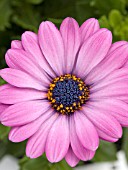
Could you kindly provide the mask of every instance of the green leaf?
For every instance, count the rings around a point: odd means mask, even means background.
[[[39,25],[42,19],[40,15],[40,14],[36,8],[37,7],[32,6],[31,4],[25,3],[23,5],[22,1],[20,5],[19,3],[17,7],[16,5],[15,13],[16,14],[14,14],[12,19],[15,24],[18,25],[24,29],[33,30],[31,31],[37,32],[38,30]]]
[[[0,31],[6,30],[5,29],[6,27],[10,27],[10,17],[12,13],[11,2],[10,0],[0,0]]]
[[[6,84],[6,83],[1,77],[0,80],[0,85]]]
[[[52,18],[61,19],[68,17],[68,16],[77,19],[78,23],[80,24],[88,18],[94,16],[94,12],[95,12],[92,6],[91,5],[90,0],[72,0],[56,0],[56,4],[53,0],[48,0],[50,1],[44,1],[42,8],[42,14],[46,19],[48,18]]]
[[[128,0],[124,0],[126,1],[126,5],[128,6]]]
[[[111,29],[109,22],[106,16],[102,16],[99,20],[100,26],[102,28],[106,28]]]
[[[62,161],[58,163],[52,164],[50,164],[50,170],[72,170],[74,168],[72,168],[67,164],[65,160]]]
[[[128,163],[128,128],[124,128],[123,138],[122,147],[123,151],[124,150],[127,160]]]
[[[7,151],[6,144],[4,142],[0,141],[0,160],[6,153],[6,149]]]
[[[46,18],[54,18],[58,19],[67,17],[67,16],[71,16],[71,17],[76,15],[75,4],[76,4],[74,0],[56,0],[56,4],[55,1],[51,0],[47,1],[48,0],[45,0],[42,7],[42,11],[43,13]]]
[[[76,8],[75,6],[76,10],[76,18],[79,23],[80,24],[81,24],[87,19],[95,16],[96,19],[95,9],[94,11],[93,5],[92,7],[91,5],[91,1],[89,0],[76,0]]]
[[[26,142],[17,143],[13,143],[10,141],[8,141],[7,149],[7,153],[12,155],[16,157],[23,157],[25,154]]]
[[[125,13],[126,12],[125,7],[126,3],[125,0],[93,0],[93,6],[97,8],[98,11],[96,12],[100,15],[104,15],[109,13],[112,9],[116,9],[122,12],[123,13]]]
[[[116,147],[114,143],[104,142],[106,141],[102,141],[101,140],[100,145],[97,151],[96,152],[96,153],[92,161],[96,162],[111,161],[115,161],[116,159],[116,154],[117,150],[116,152]]]
[[[114,28],[114,27],[117,28],[115,27],[120,27],[120,26],[122,22],[122,18],[123,20],[122,13],[121,15],[120,11],[116,10],[112,10],[109,14],[109,21],[110,25]]]
[[[24,157],[24,158],[20,160],[19,165],[20,163],[20,167],[21,169],[19,170],[42,170],[40,169],[47,170],[72,170],[72,169],[64,160],[58,163],[53,164],[47,161],[48,160],[44,157],[46,156],[42,156],[42,157],[35,159],[30,159],[26,157]]]
[[[52,22],[57,26],[58,26],[59,29],[61,22],[62,24],[62,19],[49,18],[47,20]]]
[[[61,24],[62,20],[62,19],[49,18],[47,19],[55,24]]]
[[[10,128],[2,125],[1,123],[0,126],[0,139],[2,140],[6,137],[7,137],[10,130]]]
[[[49,165],[45,159],[42,159],[42,156],[41,158],[33,159],[28,159],[24,164],[20,164],[23,166],[21,166],[21,170],[42,170],[40,169],[47,170],[49,167]]]
[[[43,0],[27,0],[25,1],[31,4],[35,4],[35,5],[39,4],[43,2]]]

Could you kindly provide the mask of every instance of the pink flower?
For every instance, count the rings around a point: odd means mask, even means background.
[[[64,158],[71,167],[75,166],[81,160],[85,161],[92,159],[99,144],[99,138],[111,142],[116,142],[122,135],[122,126],[128,126],[128,70],[126,62],[128,59],[128,42],[122,41],[112,44],[112,36],[110,31],[106,29],[100,29],[97,20],[92,18],[83,23],[79,29],[78,23],[72,18],[66,18],[62,23],[59,31],[54,24],[48,21],[42,22],[39,28],[38,35],[32,32],[28,31],[23,34],[20,41],[12,41],[11,48],[7,52],[5,57],[6,62],[9,67],[0,71],[1,77],[9,83],[0,87],[0,113],[0,120],[3,125],[12,127],[9,135],[9,139],[14,142],[20,142],[28,139],[26,150],[26,155],[31,158],[36,158],[40,156],[45,152],[47,157],[50,162],[58,162]]]

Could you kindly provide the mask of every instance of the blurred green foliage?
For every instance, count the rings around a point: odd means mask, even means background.
[[[47,170],[72,170],[72,168],[68,166],[66,162],[64,161],[66,160],[62,160],[62,161],[58,163],[52,164],[49,162],[48,161],[45,156],[44,154],[42,157],[35,159],[30,159],[26,157],[26,156],[21,159],[19,163],[20,166],[20,170],[42,170],[40,169]]]
[[[94,17],[100,20],[101,27],[105,27],[110,29],[113,33],[113,41],[122,40],[128,40],[128,0],[54,0],[56,1],[50,0],[0,0],[0,57],[0,69],[5,67],[4,55],[6,51],[10,46],[11,40],[16,39],[20,39],[21,34],[26,30],[31,30],[37,33],[40,22],[44,20],[49,20],[55,23],[58,27],[63,19],[68,16],[74,17],[80,24],[90,17]]]
[[[127,158],[127,163],[128,161],[128,128],[125,128],[124,131],[123,136],[122,149],[124,150],[126,158]]]
[[[21,34],[28,29],[37,33],[40,22],[44,20],[49,20],[56,24],[59,27],[63,19],[68,16],[73,17],[77,20],[80,25],[87,19],[91,17],[95,17],[95,18],[99,19],[100,25],[111,30],[113,34],[113,42],[120,40],[128,40],[128,0],[53,0],[0,0],[0,68],[4,68],[6,66],[4,58],[5,53],[8,48],[10,48],[11,40],[16,39],[20,39]],[[9,128],[2,125],[0,125],[0,159],[7,153],[19,158],[19,163],[22,170],[41,170],[39,169],[48,170],[62,170],[68,170],[72,169],[63,161],[57,164],[51,164],[46,160],[45,156],[34,160],[31,160],[25,157],[25,147],[26,141],[19,144],[14,144],[8,141],[7,136],[8,136]],[[116,151],[117,153],[116,145],[112,143],[101,142],[96,154],[92,162],[103,161],[112,161],[116,159]],[[124,136],[122,144],[122,148],[125,152],[128,159],[128,130],[124,130]],[[0,79],[0,84],[4,84],[4,80]]]
[[[96,153],[92,161],[96,162],[111,161],[109,162],[116,160],[117,158],[116,159],[116,154],[117,150],[115,144],[104,141],[102,141],[101,140],[100,145],[97,151],[96,152]]]

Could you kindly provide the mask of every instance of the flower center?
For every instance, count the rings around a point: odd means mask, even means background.
[[[89,88],[81,79],[76,77],[76,76],[68,74],[61,76],[54,79],[53,78],[53,82],[50,85],[50,86],[48,90],[48,99],[51,103],[53,108],[60,113],[69,115],[75,111],[76,110],[80,109],[82,105],[86,103],[86,102],[89,98]]]

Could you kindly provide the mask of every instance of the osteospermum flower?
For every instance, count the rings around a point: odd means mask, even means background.
[[[5,57],[6,62],[9,67],[0,71],[1,77],[9,83],[0,87],[0,93],[0,119],[2,124],[8,126],[12,127],[9,135],[9,139],[14,142],[20,142],[28,139],[26,150],[26,155],[31,158],[36,158],[40,156],[45,152],[47,157],[50,162],[58,162],[64,158],[70,166],[75,166],[81,160],[85,161],[92,159],[99,144],[99,139],[105,140],[111,142],[117,141],[122,136],[122,130],[121,126],[128,126],[128,70],[126,62],[128,59],[128,43],[123,41],[112,44],[112,36],[110,31],[106,29],[100,29],[97,20],[92,18],[83,23],[80,28],[77,22],[72,18],[66,18],[61,25],[60,30],[57,29],[54,24],[48,21],[42,22],[39,28],[38,34],[28,31],[23,34],[20,41],[12,41],[11,48],[7,52]]]

